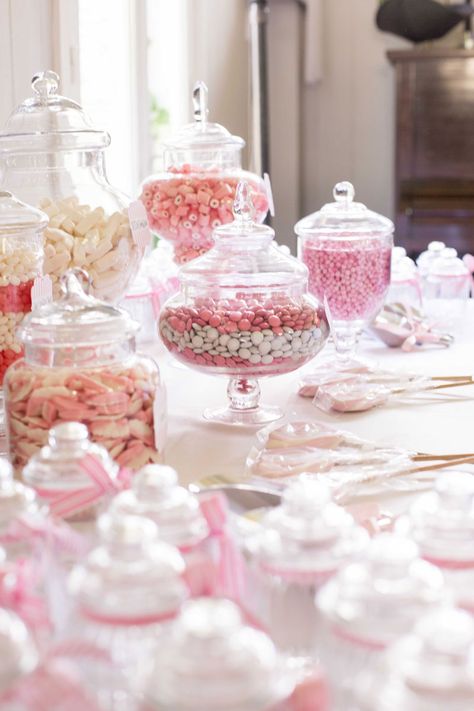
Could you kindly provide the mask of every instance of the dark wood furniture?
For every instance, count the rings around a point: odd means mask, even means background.
[[[406,247],[410,254],[421,252],[429,241],[439,239],[456,248],[461,253],[474,250],[474,50],[434,48],[390,51],[386,55],[395,67],[397,96],[396,107],[396,183],[395,188],[396,242]]]

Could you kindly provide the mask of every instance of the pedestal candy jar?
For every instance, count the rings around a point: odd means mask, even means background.
[[[22,348],[16,337],[16,329],[21,322],[25,314],[31,311],[33,285],[42,272],[43,260],[43,231],[49,221],[46,214],[19,201],[10,192],[0,191],[0,387],[2,384],[5,371],[10,364],[21,356]]]
[[[75,274],[72,270],[63,277],[63,297],[56,302],[42,305],[25,318],[17,335],[25,348],[24,357],[9,368],[5,378],[6,423],[10,456],[15,467],[19,469],[48,442],[48,429],[64,422],[81,422],[87,426],[92,441],[103,445],[120,465],[136,469],[159,460],[165,433],[164,407],[165,403],[158,367],[154,361],[135,352],[135,335],[139,326],[124,311],[97,300],[84,292]]]
[[[231,135],[222,125],[207,122],[207,88],[203,82],[198,82],[193,91],[194,111],[194,123],[184,126],[179,133],[165,145],[164,155],[165,173],[147,178],[142,187],[141,199],[146,208],[151,228],[161,237],[173,243],[175,262],[185,263],[207,251],[213,245],[212,232],[219,225],[232,222],[232,206],[239,179],[247,179],[255,193],[256,218],[262,222],[269,207],[263,182],[258,176],[241,170],[241,151],[245,144],[242,138]]]
[[[343,182],[336,185],[333,191],[335,202],[326,205],[319,211],[300,220],[295,227],[298,238],[299,256],[309,269],[309,290],[326,306],[337,351],[342,357],[349,358],[355,350],[362,329],[381,310],[390,282],[390,269],[394,227],[391,221],[367,209],[363,204],[354,202],[354,189],[351,183]]]
[[[71,100],[58,95],[59,78],[54,72],[46,71],[34,76],[32,82],[33,96],[28,98],[13,111],[0,133],[0,164],[1,184],[29,204],[41,207],[51,220],[45,232],[45,272],[51,276],[55,296],[60,295],[59,279],[69,267],[85,268],[90,273],[94,295],[109,301],[118,299],[122,295],[137,272],[144,248],[141,238],[132,233],[128,212],[130,200],[107,182],[104,164],[104,150],[111,141],[107,133],[94,127],[80,106]]]
[[[165,303],[160,316],[159,328],[162,340],[170,352],[182,362],[205,373],[227,376],[230,380],[228,390],[229,408],[205,411],[206,418],[231,424],[258,424],[276,419],[282,415],[278,408],[258,407],[259,389],[257,378],[288,373],[307,363],[321,350],[328,336],[328,324],[322,307],[307,291],[308,272],[305,266],[278,249],[273,241],[273,230],[254,221],[254,209],[250,189],[246,183],[241,183],[234,205],[235,221],[214,231],[215,246],[206,255],[182,268],[180,272],[180,293]]]
[[[317,604],[322,618],[320,651],[322,660],[330,681],[335,711],[346,711],[354,705],[353,686],[356,675],[363,670],[375,669],[385,648],[409,632],[423,613],[443,601],[444,591],[442,574],[433,566],[419,558],[416,544],[400,536],[382,534],[371,541],[360,560],[344,568],[325,585],[317,596]]]

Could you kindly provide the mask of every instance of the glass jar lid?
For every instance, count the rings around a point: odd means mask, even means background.
[[[409,632],[417,619],[429,606],[438,604],[444,600],[445,593],[442,573],[438,569],[420,558],[417,545],[405,537],[382,533],[370,542],[361,560],[350,564],[337,573],[324,587],[318,595],[318,607],[329,621],[353,639],[378,644],[385,646],[401,635]]]
[[[29,97],[12,112],[0,133],[0,152],[13,153],[32,153],[69,150],[101,149],[109,145],[111,136],[106,132],[95,128],[79,104],[69,99],[57,94],[60,81],[59,77],[54,71],[44,71],[35,75],[32,80],[33,96]]]
[[[232,288],[236,286],[262,289],[267,285],[273,288],[297,285],[303,291],[307,289],[308,269],[302,262],[284,253],[274,241],[275,231],[269,227],[255,221],[256,212],[252,196],[252,191],[247,181],[242,180],[238,183],[233,206],[234,221],[220,226],[213,231],[214,246],[201,257],[190,262],[180,269],[179,278],[182,286],[206,287],[213,285]],[[245,283],[241,281],[243,276]]]
[[[181,549],[197,545],[208,536],[209,530],[206,520],[201,512],[198,498],[187,489],[178,485],[178,479],[176,471],[170,467],[156,464],[146,466],[136,474],[132,481],[132,488],[119,494],[112,502],[111,507],[113,511],[119,510],[124,513],[144,516],[154,521],[157,525],[160,539]]]
[[[220,124],[208,122],[208,89],[204,81],[197,81],[193,89],[193,104],[194,122],[184,126],[168,140],[163,143],[166,151],[207,151],[211,152],[220,151],[232,151],[241,150],[245,144],[244,140],[238,136],[234,136]]]
[[[48,216],[41,211],[16,199],[9,191],[0,191],[0,232],[21,232],[25,230],[32,230],[39,231],[46,227],[48,223]]]
[[[17,519],[21,515],[39,512],[41,507],[38,499],[34,490],[13,479],[13,470],[11,464],[4,458],[0,458],[0,532],[4,532],[8,527],[10,523]]]
[[[295,226],[295,233],[300,236],[310,236],[316,234],[330,239],[335,238],[348,239],[352,236],[357,238],[366,237],[379,237],[383,235],[390,234],[394,231],[394,226],[391,220],[370,210],[362,203],[354,202],[355,191],[353,185],[349,182],[345,181],[339,183],[334,187],[333,194],[335,202],[326,204],[318,211],[300,220]]]
[[[5,609],[0,608],[0,694],[5,693],[15,682],[19,678],[33,671],[38,661],[38,655],[32,640],[24,623],[17,615]]]
[[[185,568],[183,559],[177,549],[159,540],[157,526],[150,520],[143,517],[123,515],[116,512],[100,515],[97,525],[100,543],[88,556],[84,563],[74,568],[69,579],[69,588],[86,615],[104,621],[126,621],[159,622],[175,614],[186,596],[186,587],[181,576]]]
[[[302,474],[284,490],[281,504],[263,517],[261,530],[250,544],[249,549],[264,567],[272,572],[285,574],[293,572],[308,573],[332,573],[353,554],[365,546],[368,536],[366,531],[356,525],[352,517],[341,507],[332,502],[330,489],[327,485],[311,476]]]
[[[185,604],[180,616],[166,632],[162,644],[158,646],[144,680],[145,697],[159,708],[168,711],[256,711],[268,709],[291,692],[291,683],[272,642],[265,634],[243,624],[237,605],[228,600],[202,598]]]
[[[52,348],[63,348],[67,346],[84,345],[91,346],[125,341],[134,337],[141,326],[130,317],[126,311],[101,301],[86,293],[82,287],[78,277],[88,277],[83,270],[75,268],[67,271],[61,280],[63,294],[57,301],[41,305],[24,318],[17,332],[19,339],[26,344],[48,346]]]
[[[453,248],[444,248],[434,260],[429,264],[427,277],[429,282],[431,277],[436,278],[441,277],[459,276],[470,277],[470,273],[467,267],[462,260],[458,257],[457,250]]]

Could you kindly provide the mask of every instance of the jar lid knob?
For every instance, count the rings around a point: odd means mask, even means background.
[[[352,203],[355,195],[355,191],[353,185],[347,181],[343,181],[336,184],[333,191],[333,195],[336,202],[347,206]]]
[[[33,77],[31,83],[34,92],[39,96],[42,101],[47,101],[48,97],[56,94],[59,87],[60,79],[57,73],[51,70],[37,73]]]
[[[61,277],[60,280],[61,290],[64,295],[75,295],[84,296],[84,293],[89,294],[91,283],[91,279],[87,271],[78,267],[75,267],[67,270]]]
[[[193,112],[195,121],[204,125],[207,121],[208,113],[208,89],[206,83],[200,80],[196,82],[193,88],[193,95],[192,95],[194,111]]]
[[[247,222],[251,222],[255,221],[255,216],[256,212],[252,197],[252,191],[247,181],[241,180],[237,185],[233,207],[233,211],[234,219],[237,220]]]

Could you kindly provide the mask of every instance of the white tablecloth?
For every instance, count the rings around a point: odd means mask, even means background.
[[[429,453],[468,452],[474,451],[474,386],[447,390],[442,398],[426,397],[411,405],[392,403],[367,412],[350,414],[326,414],[315,408],[311,401],[300,397],[295,392],[300,375],[316,365],[318,357],[301,371],[261,381],[262,401],[282,407],[286,414],[308,419],[318,419],[382,444],[398,446]],[[168,439],[165,454],[166,462],[177,470],[184,484],[210,475],[223,474],[236,478],[243,476],[246,457],[255,439],[255,430],[216,425],[202,419],[202,412],[205,407],[225,404],[227,381],[224,377],[207,376],[183,367],[176,367],[160,345],[144,349],[158,360],[168,391]],[[408,354],[398,349],[391,349],[375,340],[364,339],[360,354],[385,366],[435,375],[472,374],[474,370],[474,302],[470,306],[463,334],[449,349],[426,347]],[[406,506],[407,496],[383,495],[383,507],[398,511]]]

